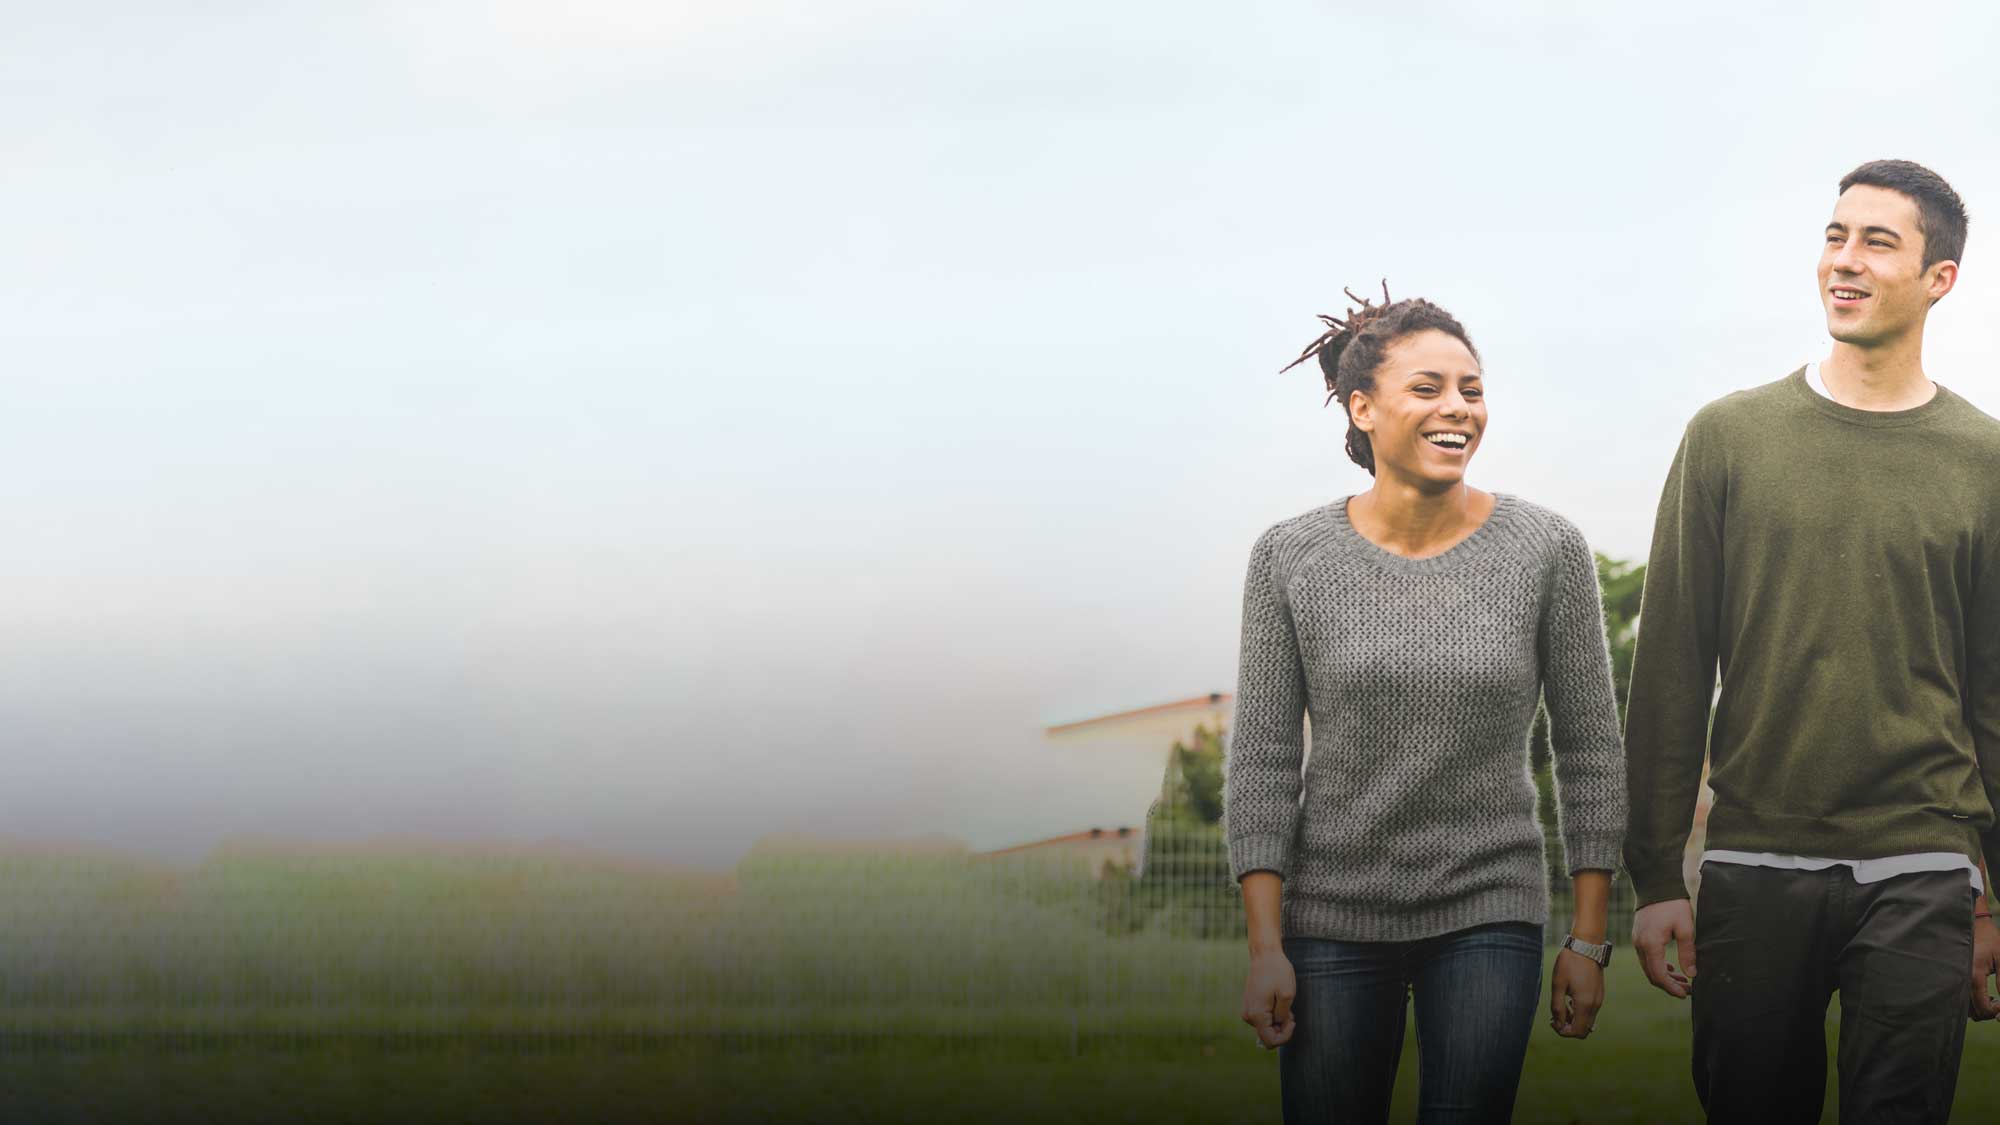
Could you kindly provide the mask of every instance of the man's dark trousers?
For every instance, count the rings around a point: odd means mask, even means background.
[[[1968,1017],[1973,891],[1966,871],[1909,873],[1862,885],[1846,865],[1815,872],[1712,862],[1704,863],[1696,910],[1697,971],[1693,985],[1693,1067],[1696,1090],[1712,1123],[1818,1123],[1825,1093],[1825,1017],[1832,992],[1841,997],[1838,1057],[1840,1119],[1854,1123],[1943,1122],[1949,1117]]]

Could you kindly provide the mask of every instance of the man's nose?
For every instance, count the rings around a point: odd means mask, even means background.
[[[1860,272],[1859,262],[1854,243],[1851,241],[1843,243],[1831,262],[1831,267],[1834,271],[1842,273],[1856,273]]]

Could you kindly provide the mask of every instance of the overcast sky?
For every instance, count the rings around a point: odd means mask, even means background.
[[[0,835],[120,846],[185,861],[240,833],[348,841],[388,832],[511,841],[550,839],[717,866],[773,830],[885,837],[943,831],[985,848],[1144,814],[1107,804],[1103,762],[1040,738],[1042,725],[1232,687],[1243,563],[1266,525],[1364,486],[1313,369],[1276,375],[1350,286],[1431,297],[1461,317],[1484,354],[1492,421],[1471,479],[1563,511],[1606,553],[1638,559],[1679,428],[1703,402],[1825,354],[1812,270],[1839,176],[1866,158],[1908,156],[1948,176],[1974,216],[1961,286],[1933,314],[1926,363],[1934,378],[1999,413],[2000,263],[2000,88],[1987,75],[1997,16],[1988,4],[1933,5],[1917,23],[1874,5],[1820,5],[1782,16],[1726,6],[1205,4],[462,1],[428,4],[14,5],[0,49],[7,359],[0,383],[9,549],[0,553]]]

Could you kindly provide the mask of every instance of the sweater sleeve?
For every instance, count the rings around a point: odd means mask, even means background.
[[[1546,599],[1539,647],[1544,699],[1548,709],[1558,802],[1558,819],[1568,870],[1616,869],[1624,835],[1627,800],[1624,763],[1600,590],[1593,553],[1578,530],[1565,523],[1558,538],[1550,598]]]
[[[1996,822],[1982,833],[1982,847],[1990,874],[2000,867],[2000,543],[1989,539],[1973,578],[1975,583],[1966,635],[1968,642],[1965,711],[1987,799],[1996,812]],[[2000,892],[1988,885],[1988,900],[2000,899]]]
[[[1689,896],[1681,869],[1701,780],[1716,673],[1723,568],[1722,555],[1723,488],[1705,446],[1700,415],[1688,427],[1672,464],[1658,508],[1643,593],[1625,728],[1630,821],[1624,855],[1641,906]]]
[[[1224,816],[1232,877],[1240,881],[1250,871],[1267,870],[1285,876],[1298,819],[1304,745],[1305,681],[1294,627],[1281,582],[1275,574],[1277,528],[1262,536],[1253,550],[1245,585],[1239,676],[1234,722],[1225,762]]]

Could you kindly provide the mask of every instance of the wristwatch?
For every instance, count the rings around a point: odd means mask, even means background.
[[[1561,947],[1575,952],[1594,961],[1601,967],[1608,966],[1611,957],[1612,945],[1609,941],[1600,944],[1582,941],[1573,934],[1565,935]]]

